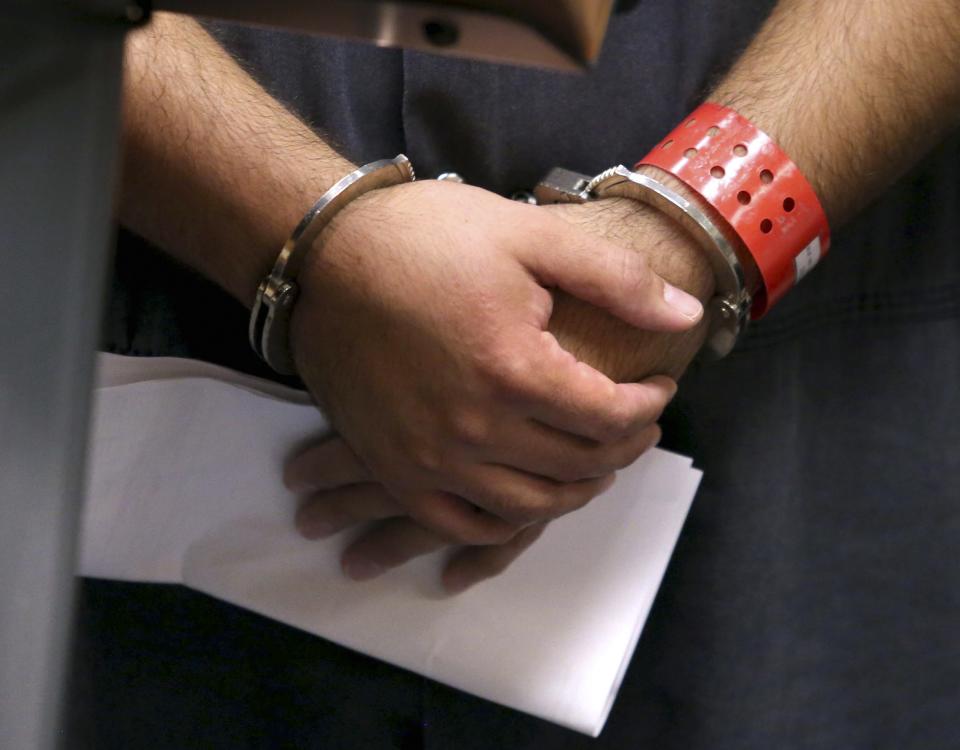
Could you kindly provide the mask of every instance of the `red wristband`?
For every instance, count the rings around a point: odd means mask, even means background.
[[[751,315],[755,320],[763,315],[828,252],[831,234],[825,213],[812,187],[789,157],[762,131],[731,109],[706,102],[697,109],[635,166],[648,165],[657,167],[677,177],[717,210],[740,240],[756,264],[763,287],[755,291]]]

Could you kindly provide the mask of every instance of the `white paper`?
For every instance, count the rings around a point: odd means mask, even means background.
[[[456,597],[443,597],[438,583],[442,554],[427,556],[371,582],[355,583],[343,578],[337,561],[348,535],[313,542],[301,539],[291,527],[296,500],[281,487],[281,463],[296,447],[328,431],[324,420],[299,392],[208,365],[173,359],[152,360],[101,355],[93,429],[88,498],[84,512],[80,571],[83,575],[129,580],[180,583],[479,696],[594,736],[602,729],[656,593],[701,476],[687,458],[656,449],[619,475],[615,486],[581,510],[552,523],[542,537],[502,575]]]

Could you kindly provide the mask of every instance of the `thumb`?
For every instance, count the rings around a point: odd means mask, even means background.
[[[703,315],[703,307],[697,298],[670,284],[655,272],[640,254],[564,223],[563,227],[542,233],[543,241],[525,247],[521,260],[542,286],[560,288],[572,295],[608,311],[632,325],[642,329],[672,332],[686,330],[698,323]]]

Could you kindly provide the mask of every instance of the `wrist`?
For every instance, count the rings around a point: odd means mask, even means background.
[[[289,175],[286,190],[270,204],[264,204],[251,218],[247,230],[243,256],[221,270],[231,279],[223,285],[247,307],[251,309],[256,298],[259,284],[269,274],[285,244],[318,198],[336,182],[357,167],[345,160],[326,157],[320,170]],[[310,247],[307,252],[312,254],[314,249]]]
[[[295,356],[291,348],[291,322],[301,294],[304,272],[311,267],[315,270],[319,265],[317,256],[327,255],[327,241],[335,238],[324,232],[342,210],[365,194],[415,180],[413,168],[406,156],[401,154],[392,159],[384,159],[369,163],[343,176],[324,192],[302,218],[284,244],[271,270],[258,285],[249,321],[249,341],[254,351],[280,374],[295,374],[297,370]],[[316,247],[323,232],[323,247]]]
[[[743,270],[747,289],[754,289],[761,283],[758,269],[752,258],[742,247],[742,242],[736,233],[713,206],[681,180],[659,167],[641,164],[636,167],[636,171],[659,181],[701,210],[737,252]],[[708,262],[704,251],[689,237],[689,244],[699,249],[702,264]],[[659,214],[665,219],[669,218]]]
[[[664,334],[636,329],[595,308],[557,291],[550,329],[565,349],[618,382],[640,380],[653,374],[664,374],[678,378],[703,344],[707,328],[705,322],[682,334]],[[655,209],[630,198],[612,197],[583,204],[560,204],[543,206],[543,210],[556,211],[567,220],[641,254],[653,270],[670,283],[697,297],[705,304],[714,296],[715,275],[704,251],[676,222]]]
[[[569,218],[573,218],[586,228],[642,254],[653,270],[670,282],[705,302],[713,296],[715,288],[715,277],[706,254],[694,239],[672,219],[653,207],[626,197],[614,197],[578,206],[566,204],[559,208]]]
[[[830,228],[817,194],[798,167],[767,133],[736,111],[710,102],[697,107],[637,164],[657,168],[676,177],[694,194],[693,211],[703,217],[705,209],[715,216],[713,230],[734,277],[728,287],[736,291],[739,315],[760,319],[827,254],[830,244]],[[723,336],[730,332],[717,330]]]

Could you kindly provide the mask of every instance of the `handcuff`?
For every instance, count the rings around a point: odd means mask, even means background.
[[[248,333],[249,341],[255,353],[279,374],[296,375],[296,368],[289,342],[289,330],[293,307],[299,295],[298,278],[312,244],[337,213],[353,200],[368,192],[416,180],[415,173],[409,158],[401,154],[394,158],[371,162],[348,174],[327,190],[305,215],[283,247],[271,272],[259,285],[251,312]]]
[[[701,105],[635,166],[649,166],[682,182],[690,192],[686,196],[652,175],[617,166],[592,177],[561,168],[552,169],[531,192],[521,191],[510,198],[530,203],[581,203],[613,197],[629,198],[650,205],[678,223],[694,238],[707,257],[716,280],[716,294],[708,303],[709,327],[702,354],[708,360],[727,356],[752,319],[760,318],[829,251],[830,233],[825,213],[813,189],[798,168],[768,135],[731,109],[708,103]],[[270,274],[259,285],[248,325],[252,349],[278,373],[297,373],[289,342],[290,317],[299,292],[298,279],[307,251],[338,211],[365,192],[416,180],[409,158],[401,154],[393,159],[372,162],[348,174],[326,191],[305,215],[282,250]],[[456,172],[443,173],[437,179],[464,182]],[[757,277],[749,287],[745,267]]]
[[[733,246],[705,211],[656,178],[630,170],[621,165],[607,170],[592,178],[563,168],[554,168],[538,184],[531,195],[537,204],[560,203],[580,203],[614,197],[629,198],[654,207],[676,221],[691,235],[706,254],[716,280],[716,294],[708,303],[709,328],[701,356],[709,360],[720,359],[729,353],[748,324],[752,298],[747,288],[743,266]]]
[[[813,187],[790,158],[766,133],[731,108],[708,102],[699,106],[635,165],[634,169],[648,168],[643,175],[619,165],[592,178],[564,169],[553,169],[531,194],[535,202],[580,202],[614,196],[631,198],[655,207],[685,228],[705,251],[715,276],[717,293],[710,303],[710,327],[702,354],[715,360],[730,352],[751,321],[762,317],[827,254],[830,246],[830,230],[826,215]],[[686,187],[683,196],[654,174],[676,179]]]
[[[617,166],[593,178],[561,168],[552,169],[532,192],[524,191],[511,195],[512,199],[535,204],[566,202],[582,203],[609,197],[627,197],[653,206],[680,222],[707,253],[716,279],[717,293],[708,306],[710,325],[703,352],[706,358],[717,359],[728,354],[748,322],[751,299],[745,285],[743,270],[731,245],[704,212],[658,180]],[[412,164],[403,154],[394,158],[370,163],[350,173],[327,190],[307,213],[284,246],[271,272],[259,285],[251,313],[248,333],[251,347],[272,369],[282,374],[296,374],[296,369],[289,343],[289,330],[293,307],[299,295],[298,278],[308,251],[324,227],[352,200],[369,191],[415,180]],[[455,172],[445,172],[436,179],[464,183],[463,178]]]

